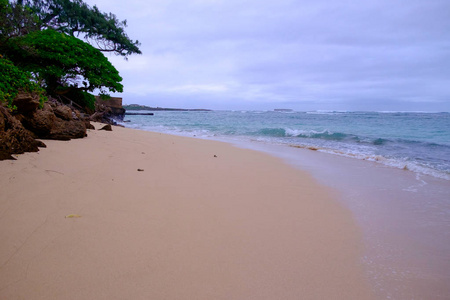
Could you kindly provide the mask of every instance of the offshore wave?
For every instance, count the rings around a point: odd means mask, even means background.
[[[296,137],[300,138],[324,140],[335,141],[345,141],[364,144],[371,144],[376,146],[380,146],[390,144],[401,144],[418,146],[424,148],[430,148],[450,151],[450,145],[440,144],[432,142],[427,142],[404,139],[389,139],[381,137],[373,137],[361,136],[340,132],[335,132],[328,130],[319,131],[311,130],[301,130],[286,128],[264,128],[254,132],[252,132],[247,135],[254,136],[277,137]],[[226,133],[236,134],[236,131],[230,131]]]
[[[389,113],[370,113],[323,111],[312,113],[299,113],[285,114],[274,112],[218,112],[206,114],[184,114],[164,113],[151,118],[138,116],[130,116],[131,122],[122,124],[133,128],[201,138],[214,138],[228,137],[266,143],[281,144],[360,159],[372,161],[395,167],[450,180],[450,135],[443,129],[448,120],[448,114],[436,114],[430,119],[429,115],[393,112]],[[397,118],[397,113],[401,118]]]
[[[341,140],[351,137],[349,138],[357,137],[355,136],[344,133],[338,132],[332,132],[328,130],[320,131],[308,130],[310,131],[302,130],[298,130],[287,128],[263,128],[255,132],[251,133],[251,135],[265,136],[274,137],[294,137],[313,138],[331,140]]]
[[[380,138],[375,138],[363,137],[352,134],[349,134],[341,132],[333,132],[329,130],[320,131],[310,130],[299,130],[287,128],[264,128],[250,134],[248,134],[254,136],[277,137],[293,137],[302,138],[323,140],[334,141],[347,141],[359,143],[366,143],[376,145],[383,145],[393,141],[379,137]]]

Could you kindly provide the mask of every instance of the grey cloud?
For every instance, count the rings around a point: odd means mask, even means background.
[[[228,0],[156,1],[126,2],[115,0],[99,3],[99,9],[117,13],[119,18],[129,20],[129,36],[141,40],[144,57],[149,57],[148,70],[119,70],[127,83],[131,83],[134,90],[124,93],[124,97],[152,103],[155,99],[185,106],[196,107],[201,104],[211,108],[262,107],[284,103],[294,106],[326,109],[325,105],[348,109],[365,107],[382,110],[386,107],[429,107],[433,103],[433,109],[450,110],[450,65],[450,19],[448,15],[450,4],[449,0],[412,0],[407,2],[398,0],[334,1],[316,0],[242,1]],[[208,85],[225,87],[222,89],[209,89]],[[187,86],[206,87],[197,89],[179,88]]]

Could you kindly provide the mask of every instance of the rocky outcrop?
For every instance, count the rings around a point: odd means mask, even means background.
[[[35,138],[45,139],[68,140],[76,138],[82,138],[86,136],[87,128],[92,128],[88,117],[86,117],[78,111],[68,106],[59,103],[53,99],[44,104],[43,108],[39,108],[39,102],[38,98],[32,95],[24,93],[20,93],[12,103],[17,108],[12,112],[0,104],[0,160],[7,159],[13,159],[12,154],[20,154],[26,152],[34,152],[40,150],[37,148],[46,146]]]
[[[45,139],[68,140],[76,138],[82,138],[86,136],[87,129],[96,129],[89,121],[93,121],[108,124],[108,126],[102,130],[112,130],[110,125],[116,125],[120,127],[114,119],[121,119],[126,110],[122,108],[122,98],[112,98],[108,103],[110,106],[100,102],[96,103],[96,112],[90,117],[68,105],[64,105],[51,98],[40,108],[39,97],[28,93],[19,93],[12,104],[16,109],[12,112],[0,103],[0,160],[7,159],[15,159],[10,155],[38,151],[40,147],[45,147],[44,143],[36,139]]]
[[[28,93],[19,92],[18,94],[13,101],[12,105],[16,107],[19,112],[23,113],[30,113],[36,110],[39,106],[39,96]]]
[[[113,125],[117,125],[117,123],[114,119],[115,115],[113,113],[112,108],[107,106],[103,104],[98,104],[98,102],[95,106],[95,113],[90,116],[90,121],[94,122],[98,122]]]
[[[82,138],[86,136],[86,121],[79,112],[65,105],[63,105],[53,100],[49,100],[49,102],[45,103],[43,108],[35,110],[36,111],[26,113],[19,117],[25,127],[32,132],[39,138],[45,139],[68,140],[76,138]]]
[[[0,106],[0,160],[9,159],[14,159],[11,154],[21,154],[25,152],[34,152],[39,151],[39,147],[45,147],[45,145],[40,141],[35,140],[30,132],[24,128],[20,121],[11,115],[10,111],[1,105]]]
[[[49,135],[51,131],[56,118],[55,113],[54,115],[53,110],[49,104],[45,103],[43,109],[38,109],[33,112],[23,115],[20,118],[25,127],[34,133],[39,137],[45,137]]]
[[[56,105],[58,104],[54,102],[53,105],[53,111],[56,117],[60,118],[60,119],[68,121],[72,120],[74,116],[74,112],[67,106],[63,105]]]

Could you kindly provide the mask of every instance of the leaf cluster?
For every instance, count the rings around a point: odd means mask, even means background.
[[[30,8],[27,8],[20,5],[10,5],[8,0],[0,0],[0,48],[6,41],[10,39],[18,36],[22,36],[40,29],[38,16],[34,14]]]
[[[18,62],[19,66],[25,70],[39,75],[39,77],[45,81],[48,93],[63,93],[70,89],[78,89],[91,92],[95,89],[106,89],[112,92],[123,92],[123,87],[120,83],[122,79],[118,72],[103,54],[92,46],[76,38],[63,33],[59,33],[52,29],[33,32],[25,36],[17,38],[10,48],[9,57]]]
[[[80,37],[93,44],[101,51],[112,52],[125,57],[132,54],[142,54],[139,48],[140,42],[131,40],[126,34],[125,29],[127,25],[126,20],[122,21],[118,20],[114,14],[101,12],[96,6],[92,7],[80,0],[27,0],[24,4],[28,7],[38,16],[42,30],[50,28],[69,35]]]
[[[95,107],[96,97],[91,94],[87,92],[80,90],[73,89],[69,91],[63,96],[75,102],[82,107],[89,109],[87,110],[93,113],[95,111]]]
[[[16,96],[20,91],[27,92],[39,95],[41,105],[42,105],[46,99],[45,92],[38,84],[33,81],[30,73],[23,70],[14,65],[12,62],[4,58],[0,54],[0,102],[6,103],[8,107],[13,108],[12,102]]]

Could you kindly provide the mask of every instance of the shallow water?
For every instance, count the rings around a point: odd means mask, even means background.
[[[282,158],[287,162],[311,173],[321,183],[338,191],[342,203],[353,212],[356,221],[362,231],[365,247],[365,253],[362,259],[375,292],[379,299],[448,299],[450,295],[450,223],[450,185],[448,181],[430,176],[392,168],[372,162],[356,160],[344,157],[338,157],[315,151],[255,143],[251,144],[238,142],[238,146],[263,151]]]
[[[260,112],[159,112],[154,116],[129,116],[127,126],[146,130],[225,141],[241,147],[263,151],[282,158],[289,164],[309,172],[321,183],[338,191],[341,203],[351,210],[362,232],[366,251],[362,260],[375,293],[381,299],[450,299],[450,204],[450,114],[400,113],[290,113]]]
[[[272,144],[279,144],[318,149],[319,151],[358,159],[369,160],[401,169],[405,168],[421,174],[426,174],[450,180],[450,113],[391,113],[369,112],[291,112],[287,113],[268,111],[264,112],[246,111],[177,112],[161,111],[152,116],[126,116],[131,121],[127,126],[148,130],[185,135],[204,137],[234,137],[249,140],[254,140]]]

